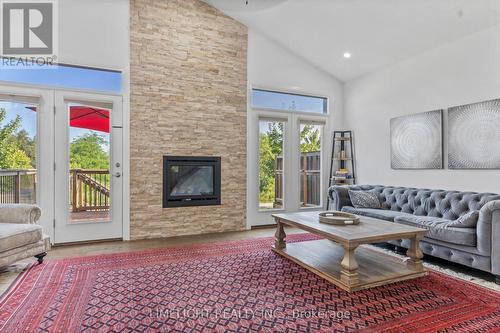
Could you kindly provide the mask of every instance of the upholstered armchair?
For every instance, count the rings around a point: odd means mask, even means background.
[[[0,267],[7,266],[14,262],[31,257],[36,257],[39,263],[43,263],[43,259],[50,247],[49,237],[43,233],[42,228],[37,222],[41,215],[41,211],[39,207],[35,205],[21,204],[0,204]]]

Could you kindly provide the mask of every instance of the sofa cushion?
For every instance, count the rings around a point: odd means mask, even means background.
[[[342,211],[364,216],[375,218],[393,222],[395,217],[408,215],[411,216],[411,214],[408,214],[397,211],[387,210],[382,209],[360,208],[355,208],[351,206],[343,206]]]
[[[1,223],[0,223],[0,252],[8,251],[15,248],[24,246],[32,243],[36,243],[42,239],[42,228],[40,225],[30,224]]]
[[[411,216],[402,215],[395,218],[393,222],[423,228],[428,230],[428,231],[425,237],[451,243],[472,246],[476,246],[477,243],[476,228],[464,228],[448,227],[447,224],[451,221],[435,217],[421,216],[417,216],[409,215]]]
[[[380,209],[381,205],[376,193],[368,191],[353,191],[349,190],[348,192],[352,205],[356,208],[367,208]]]
[[[447,227],[468,228],[475,228],[477,225],[478,220],[479,216],[479,211],[472,211],[464,215],[453,221],[447,222]]]

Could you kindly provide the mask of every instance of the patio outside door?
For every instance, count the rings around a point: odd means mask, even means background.
[[[53,91],[25,87],[0,84],[0,204],[35,204],[41,207],[42,213],[39,222],[42,226],[46,234],[50,235],[53,241],[53,222],[54,198],[53,194],[54,176],[52,164],[53,160],[53,111],[54,96]]]
[[[55,243],[63,243],[94,240],[122,238],[122,100],[120,96],[92,94],[77,92],[55,91],[55,165],[55,221],[54,225]]]

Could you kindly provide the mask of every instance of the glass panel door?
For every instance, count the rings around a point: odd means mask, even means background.
[[[68,118],[69,140],[68,152],[69,156],[69,222],[91,221],[100,222],[109,221],[110,217],[111,196],[110,179],[110,113],[112,106],[105,108],[70,102],[65,104]]]
[[[89,94],[56,92],[56,199],[56,224],[55,237],[56,243],[115,238],[122,238],[122,229],[121,213],[122,209],[121,185],[121,98],[112,96],[93,95]]]
[[[18,204],[36,204],[41,208],[42,212],[39,222],[45,234],[52,236],[53,232],[53,193],[54,184],[53,171],[53,94],[50,90],[4,85],[0,85],[0,203]]]
[[[300,208],[317,207],[321,206],[321,135],[323,125],[304,123],[300,123],[299,129],[300,131],[300,146],[299,169],[300,203]]]
[[[277,120],[261,120],[259,122],[259,210],[262,211],[276,209],[283,209],[284,205],[284,134],[285,122]]]
[[[323,171],[326,167],[325,152],[330,149],[329,142],[325,141],[323,133],[331,131],[327,114],[319,114],[315,115],[290,111],[272,110],[270,105],[264,109],[257,107],[254,94],[251,103],[253,110],[248,113],[248,159],[247,178],[248,182],[247,197],[247,218],[249,226],[254,227],[274,224],[276,219],[272,216],[278,211],[291,212],[301,211],[301,209],[320,210],[327,192],[326,186],[328,182]],[[322,110],[327,110],[327,100],[323,99],[325,103]],[[264,100],[273,102],[272,97]]]
[[[11,99],[0,99],[0,203],[18,203],[37,204],[37,199],[37,111],[39,107],[38,99],[18,98]]]

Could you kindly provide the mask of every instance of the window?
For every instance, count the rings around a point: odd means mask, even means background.
[[[58,87],[82,89],[116,93],[122,92],[122,76],[121,72],[63,65],[46,65],[42,67],[31,69],[18,65],[7,65],[1,61],[4,57],[0,59],[0,81],[14,82],[17,83],[43,85]]]
[[[0,203],[23,203],[34,204],[38,201],[36,196],[37,174],[37,102],[27,102],[12,100],[4,100],[0,99]]]
[[[259,120],[259,210],[282,209],[284,197],[283,184],[284,159],[283,152],[284,134],[285,122],[272,120]]]
[[[68,195],[70,199],[69,212],[70,222],[82,222],[86,221],[105,222],[110,220],[111,195],[110,176],[110,113],[112,109],[112,104],[105,108],[74,103],[66,103],[68,134],[68,160],[69,182]]]
[[[308,123],[300,123],[300,146],[299,169],[300,203],[300,208],[313,207],[317,207],[321,205],[321,136],[323,125]]]
[[[253,88],[252,93],[251,110],[248,114],[249,126],[248,137],[249,142],[248,157],[249,161],[248,172],[248,203],[250,208],[248,212],[249,223],[253,226],[269,225],[275,222],[273,215],[277,210],[291,212],[310,209],[319,211],[325,201],[328,183],[325,178],[325,172],[327,163],[325,151],[325,134],[330,132],[327,98],[284,93]]]
[[[257,89],[252,89],[252,108],[270,109],[290,111],[311,113],[322,114],[326,114],[328,109],[328,99],[323,97],[319,97],[296,94],[279,92]]]

